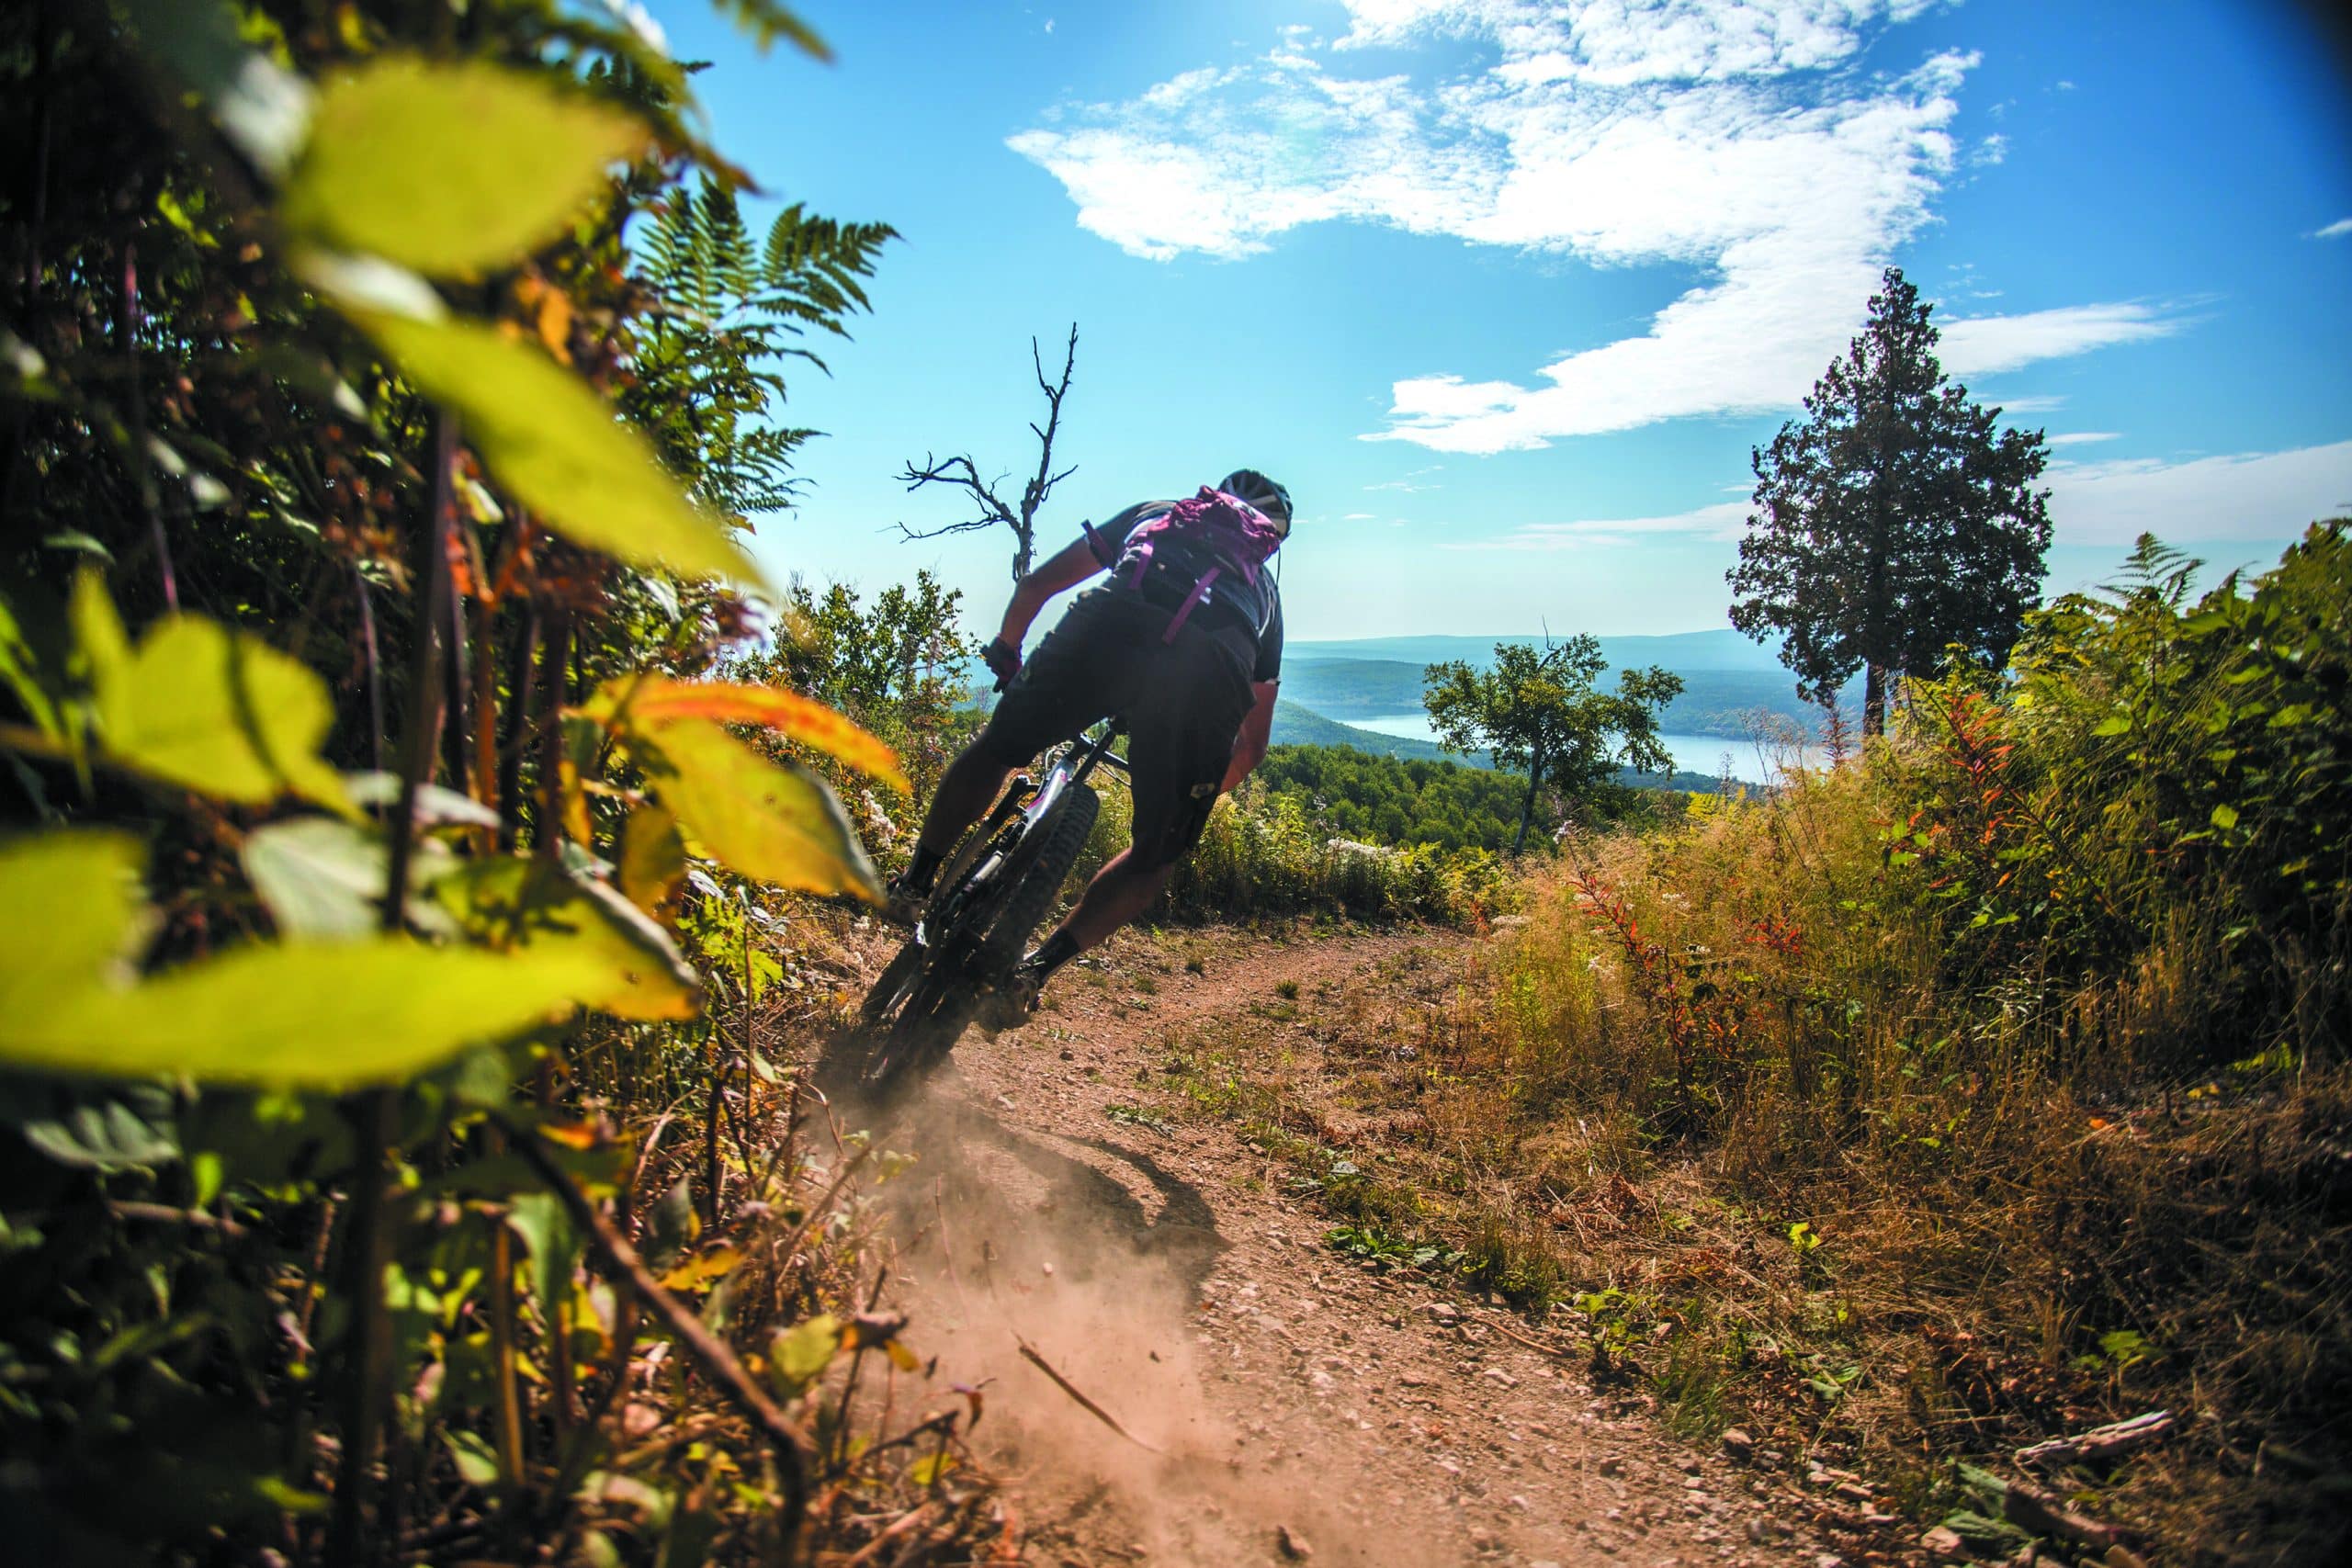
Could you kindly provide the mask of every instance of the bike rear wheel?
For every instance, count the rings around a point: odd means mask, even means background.
[[[993,889],[980,899],[956,907],[951,927],[903,946],[868,994],[865,1012],[867,1025],[880,1030],[858,1077],[867,1090],[882,1094],[910,1084],[942,1062],[971,1021],[983,989],[1001,982],[1022,956],[1028,938],[1049,911],[1092,829],[1101,804],[1091,790],[1080,784],[1069,788],[1012,847]],[[978,863],[979,856],[957,856],[962,864]]]
[[[1007,868],[1012,885],[982,945],[982,964],[989,983],[1000,981],[1024,954],[1029,939],[1053,906],[1086,843],[1100,812],[1100,801],[1091,789],[1080,783],[1072,787],[1015,852],[1015,863]]]

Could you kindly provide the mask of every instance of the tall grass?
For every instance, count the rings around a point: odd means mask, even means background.
[[[1596,1280],[1579,1301],[1591,1330],[1637,1345],[1687,1426],[1738,1423],[1807,1451],[1855,1451],[1931,1513],[1946,1506],[1952,1461],[2158,1405],[2185,1415],[2182,1435],[2112,1476],[2077,1476],[2086,1506],[2145,1524],[2166,1550],[2196,1561],[2327,1561],[2344,1544],[2341,1514],[2318,1502],[2352,1467],[2352,544],[2341,524],[2318,528],[2272,572],[2190,602],[2188,564],[2145,545],[2124,584],[2039,613],[2005,676],[1962,673],[1915,688],[1896,734],[1860,761],[1749,802],[1699,796],[1673,827],[1577,838],[1529,886],[1530,924],[1484,953],[1418,1094],[1436,1146],[1481,1184],[1476,1221]]]
[[[1509,896],[1510,879],[1499,858],[1487,851],[1368,845],[1335,838],[1317,827],[1295,797],[1245,788],[1216,803],[1194,851],[1182,860],[1151,918],[1188,924],[1311,916],[1391,922],[1477,923],[1491,915]],[[1128,846],[1132,825],[1132,797],[1123,780],[1098,775],[1091,784],[1102,799],[1102,810],[1071,878],[1072,895],[1104,863]]]

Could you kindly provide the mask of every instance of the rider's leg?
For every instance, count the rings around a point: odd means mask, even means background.
[[[918,838],[909,878],[925,888],[937,865],[1000,794],[1012,772],[976,745],[962,751],[944,773]]]
[[[1005,987],[985,1005],[983,1022],[991,1029],[1019,1027],[1035,1008],[1040,992],[1057,969],[1085,951],[1101,944],[1118,930],[1142,915],[1170,881],[1173,861],[1145,859],[1132,847],[1107,863],[1090,884],[1068,919],[1018,965]]]
[[[1145,863],[1132,847],[1104,864],[1054,936],[1068,933],[1074,944],[1070,955],[1095,948],[1121,928],[1140,917],[1165,888],[1174,870],[1173,862],[1156,864]]]

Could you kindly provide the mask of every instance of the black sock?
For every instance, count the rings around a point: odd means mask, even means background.
[[[939,852],[929,849],[918,842],[909,865],[901,879],[901,886],[907,891],[919,894],[928,893],[944,856]]]
[[[1033,971],[1041,984],[1081,951],[1077,941],[1067,930],[1058,930],[1024,961],[1024,966]]]

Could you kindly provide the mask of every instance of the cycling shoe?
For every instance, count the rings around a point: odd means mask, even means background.
[[[981,998],[976,1017],[981,1028],[991,1034],[1025,1026],[1038,1010],[1044,979],[1034,970],[1025,964],[1017,968],[1004,982]]]
[[[927,891],[917,891],[903,885],[901,879],[893,876],[886,885],[883,918],[890,923],[911,931],[922,919],[931,894]]]

